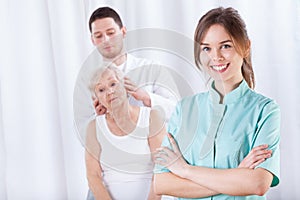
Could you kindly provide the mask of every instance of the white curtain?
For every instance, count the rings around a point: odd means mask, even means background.
[[[264,1],[256,0],[239,1],[185,0],[128,0],[124,1],[114,0],[109,1],[99,0],[1,0],[0,5],[0,79],[0,199],[15,200],[19,199],[30,200],[36,199],[63,200],[85,199],[88,186],[85,175],[84,150],[77,136],[73,120],[73,91],[76,78],[83,62],[93,50],[88,29],[88,19],[93,10],[100,6],[107,5],[113,7],[120,13],[129,33],[142,28],[171,31],[192,41],[195,27],[200,17],[211,8],[219,6],[231,6],[237,9],[245,20],[252,43],[252,55],[257,84],[256,91],[275,99],[281,107],[282,116],[281,149],[281,181],[279,186],[271,189],[268,195],[269,199],[300,199],[299,183],[300,175],[300,150],[297,145],[300,140],[300,103],[300,91],[298,85],[300,56],[300,0],[268,0]],[[133,52],[141,56],[157,59],[189,79],[195,92],[204,83],[200,75],[194,76],[193,72],[187,74],[185,66],[192,57],[184,58],[172,55],[166,51],[158,56],[157,49]],[[193,46],[188,43],[186,52],[193,53]]]

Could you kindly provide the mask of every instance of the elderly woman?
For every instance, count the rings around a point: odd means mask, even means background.
[[[164,132],[164,121],[160,112],[147,107],[141,107],[133,106],[129,104],[127,92],[124,86],[124,78],[122,72],[112,66],[99,68],[94,74],[90,84],[90,88],[92,93],[107,110],[106,114],[97,116],[88,126],[85,144],[86,144],[86,152],[85,157],[86,161],[87,175],[89,186],[94,195],[95,199],[137,199],[141,200],[146,199],[160,199],[160,197],[154,195],[152,188],[153,164],[151,154],[156,148],[160,146]]]

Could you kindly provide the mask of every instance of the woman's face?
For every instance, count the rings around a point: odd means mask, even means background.
[[[118,105],[125,99],[127,99],[127,94],[123,84],[117,77],[114,71],[107,69],[102,73],[101,77],[99,77],[98,83],[95,87],[95,94],[101,104],[109,110],[112,110],[112,108]]]
[[[243,57],[239,54],[237,52],[234,46],[234,42],[230,36],[226,31],[222,25],[216,24],[210,27],[204,36],[204,37],[200,44],[201,51],[200,52],[200,60],[202,64],[205,71],[215,80],[216,84],[235,84],[241,81],[243,78],[241,69],[243,61]]]

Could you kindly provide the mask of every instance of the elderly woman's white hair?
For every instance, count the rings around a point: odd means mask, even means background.
[[[110,70],[114,72],[116,76],[117,79],[122,83],[124,83],[124,73],[120,70],[118,69],[114,63],[103,63],[102,65],[95,70],[92,74],[89,85],[89,88],[92,94],[95,94],[95,86],[99,84],[99,80],[104,72],[107,70]]]

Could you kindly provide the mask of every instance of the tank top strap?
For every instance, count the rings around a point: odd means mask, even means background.
[[[150,116],[151,108],[147,107],[140,107],[140,113],[139,118],[137,123],[137,127],[144,128],[149,127]]]

